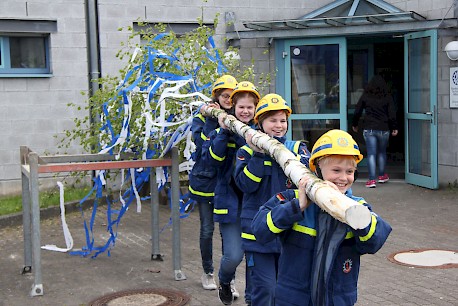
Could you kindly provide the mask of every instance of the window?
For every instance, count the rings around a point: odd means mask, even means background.
[[[51,76],[50,59],[50,41],[51,33],[57,32],[57,22],[54,20],[32,19],[0,19],[0,77],[47,77]]]
[[[49,66],[48,43],[48,36],[0,36],[0,75],[31,74],[49,74],[50,72]]]

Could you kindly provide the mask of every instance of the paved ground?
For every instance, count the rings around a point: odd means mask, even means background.
[[[84,305],[101,296],[122,290],[154,287],[173,289],[189,294],[191,298],[189,305],[220,305],[216,291],[204,291],[200,284],[201,268],[198,241],[198,211],[193,212],[188,218],[181,220],[181,234],[182,270],[188,279],[180,281],[174,279],[171,243],[172,233],[170,226],[160,234],[161,252],[165,257],[163,262],[151,261],[150,211],[145,203],[142,214],[137,214],[134,209],[128,211],[119,227],[117,243],[109,258],[105,253],[94,259],[86,258],[48,251],[42,251],[42,264],[44,296],[30,297],[30,290],[33,283],[33,274],[21,275],[23,264],[23,235],[21,226],[8,226],[0,229],[0,306],[19,305]],[[392,225],[393,231],[384,247],[375,255],[363,256],[359,285],[358,305],[458,305],[458,269],[413,268],[392,263],[386,258],[391,254],[402,250],[426,248],[450,250],[458,250],[458,190],[445,189],[433,191],[409,185],[400,180],[381,185],[374,189],[366,189],[361,181],[355,184],[354,193],[365,197],[373,206],[374,210]],[[57,244],[63,247],[64,243],[59,216],[41,221],[42,244]],[[83,246],[84,236],[81,214],[77,212],[67,213],[67,220],[77,248]],[[95,224],[96,241],[104,242],[108,235],[104,231],[105,222],[102,211]],[[160,206],[160,221],[161,227],[169,221],[169,210],[167,206]],[[240,267],[237,276],[237,286],[243,297],[244,279],[244,268]],[[215,259],[219,263],[220,245],[217,241],[219,234],[215,232]],[[233,305],[245,305],[242,298]]]

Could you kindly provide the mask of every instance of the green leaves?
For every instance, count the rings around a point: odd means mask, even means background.
[[[157,24],[153,27],[143,22],[137,22],[140,30],[136,32],[133,27],[126,28],[130,33],[127,41],[121,44],[121,48],[117,53],[117,58],[125,63],[118,76],[108,76],[95,80],[101,87],[88,99],[85,107],[68,102],[69,107],[75,108],[79,114],[84,110],[89,115],[74,118],[74,129],[65,131],[59,148],[68,148],[72,142],[79,142],[86,152],[99,152],[104,144],[111,144],[123,132],[123,123],[126,118],[125,109],[126,98],[129,98],[129,108],[128,136],[123,144],[114,148],[115,154],[121,151],[134,152],[138,158],[145,152],[144,142],[148,143],[147,149],[156,149],[155,157],[159,155],[173,132],[178,128],[179,124],[168,126],[163,133],[158,133],[160,127],[154,126],[149,134],[145,127],[149,121],[147,111],[155,123],[158,123],[158,113],[162,111],[161,115],[171,123],[185,120],[193,116],[188,106],[190,102],[196,101],[196,97],[182,98],[169,98],[165,100],[165,110],[159,102],[159,98],[164,90],[169,89],[173,84],[165,84],[153,90],[153,84],[158,78],[166,80],[181,77],[192,77],[194,83],[180,88],[180,94],[198,91],[210,98],[213,81],[223,74],[232,74],[238,81],[247,80],[255,83],[254,61],[250,66],[240,68],[240,59],[237,48],[229,47],[225,52],[217,48],[213,48],[211,44],[217,25],[219,15],[215,15],[213,27],[204,25],[203,17],[198,19],[199,26],[193,30],[180,35],[172,31],[167,32],[166,24]],[[260,75],[258,88],[269,87],[270,76]]]

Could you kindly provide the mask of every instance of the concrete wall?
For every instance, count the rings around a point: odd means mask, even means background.
[[[88,91],[88,80],[85,5],[84,0],[2,0],[0,4],[0,19],[34,19],[57,20],[57,32],[50,35],[52,78],[0,78],[0,135],[2,142],[0,149],[0,195],[19,193],[21,189],[19,159],[19,146],[26,145],[39,154],[57,154],[58,136],[62,136],[64,131],[73,128],[73,117],[87,115],[84,110],[78,113],[72,108],[67,107],[67,103],[71,102],[85,107],[85,98],[79,93]],[[221,47],[226,29],[224,20],[225,12],[234,12],[236,17],[236,28],[242,28],[241,20],[263,20],[295,18],[319,6],[319,3],[299,0],[279,1],[251,0],[240,0],[230,1],[212,0],[205,2],[198,0],[183,1],[179,0],[132,1],[118,0],[100,0],[99,4],[102,75],[118,75],[118,70],[125,65],[115,55],[121,48],[121,43],[127,41],[128,32],[118,30],[132,25],[134,21],[141,20],[152,22],[194,22],[202,15],[205,22],[211,22],[219,12],[219,24],[215,38]],[[259,59],[259,71],[267,72],[270,68],[268,59],[269,55],[262,54],[266,48],[252,48],[250,41],[244,54],[243,62],[250,63],[252,58]],[[49,179],[41,180],[43,187],[53,186],[52,175]],[[69,149],[69,153],[81,153],[80,147],[76,144]],[[259,42],[253,42],[254,46],[259,46]]]
[[[67,107],[67,103],[72,102],[83,105],[83,98],[79,91],[87,91],[87,65],[84,10],[84,0],[76,1],[63,0],[47,1],[15,1],[3,0],[0,4],[0,18],[37,19],[57,19],[57,32],[52,34],[50,39],[53,77],[49,78],[0,78],[0,136],[2,140],[0,147],[0,195],[20,192],[19,146],[26,145],[40,154],[57,152],[57,140],[54,136],[73,126],[73,117],[83,115]],[[76,147],[70,151],[77,151]]]
[[[450,108],[450,68],[458,67],[458,62],[450,60],[443,51],[447,43],[457,39],[457,29],[453,30],[444,30],[439,32],[438,49],[440,50],[438,56],[438,98],[437,102],[438,114],[438,167],[440,186],[447,186],[457,181],[458,177],[458,108]]]
[[[86,115],[84,110],[79,112],[67,107],[67,103],[72,102],[85,107],[85,98],[79,93],[88,91],[88,80],[85,13],[85,0],[2,0],[0,4],[0,19],[16,18],[21,19],[48,19],[57,20],[57,32],[51,34],[51,62],[53,75],[49,78],[0,78],[0,137],[2,141],[0,147],[0,195],[20,193],[19,145],[26,145],[40,154],[54,154],[58,152],[56,135],[62,136],[63,131],[73,127],[73,118]],[[332,1],[315,1],[293,0],[282,1],[268,0],[235,0],[231,1],[211,0],[204,2],[200,0],[157,0],[153,1],[141,0],[99,0],[99,4],[102,75],[118,75],[118,71],[124,64],[114,56],[121,48],[121,42],[126,42],[129,32],[117,30],[131,25],[138,20],[145,20],[151,22],[195,22],[199,16],[206,22],[211,22],[216,14],[219,13],[219,25],[216,30],[216,39],[220,46],[226,32],[225,12],[233,12],[236,30],[243,30],[242,20],[255,21],[278,20],[299,18],[307,13]],[[456,177],[455,170],[447,165],[457,165],[456,138],[458,134],[458,115],[455,110],[447,110],[447,94],[446,85],[448,76],[444,67],[442,83],[440,117],[441,124],[439,140],[443,147],[440,154],[441,175]],[[241,56],[244,63],[248,64],[255,58],[257,72],[275,72],[274,49],[267,39],[255,39],[241,41]],[[453,16],[452,0],[417,0],[401,1],[391,0],[386,1],[403,10],[417,12],[430,19],[439,19]],[[70,148],[70,152],[81,152],[80,147],[76,144]],[[43,185],[50,184],[54,179],[43,180]],[[275,84],[271,83],[270,91],[275,90]],[[445,136],[450,132],[455,137]],[[440,61],[446,61],[442,56]]]

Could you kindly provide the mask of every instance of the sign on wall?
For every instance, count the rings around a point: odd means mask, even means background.
[[[450,69],[450,108],[458,108],[458,67],[453,67],[451,68]]]

